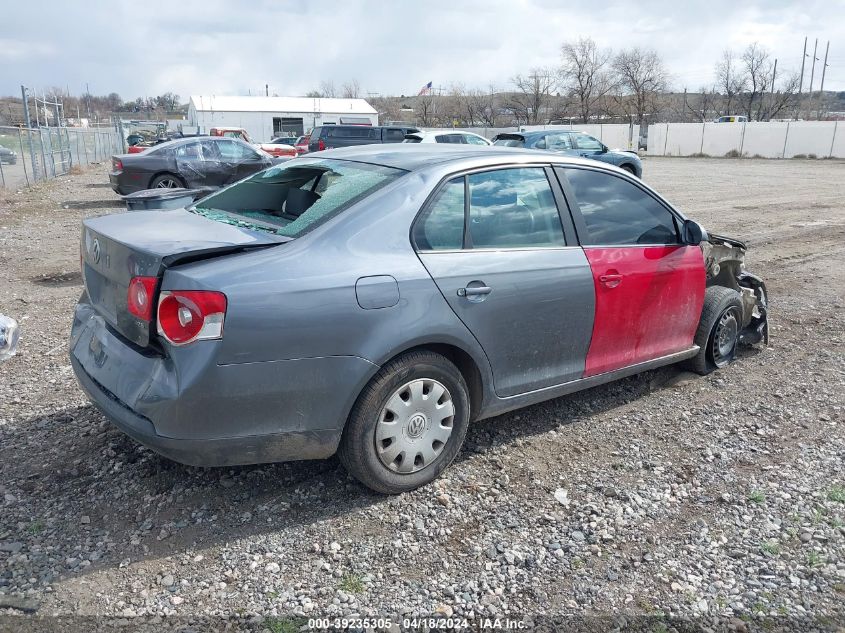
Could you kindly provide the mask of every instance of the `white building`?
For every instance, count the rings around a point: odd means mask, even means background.
[[[245,96],[217,96],[195,95],[190,97],[187,126],[198,127],[200,133],[208,133],[212,127],[233,127],[244,128],[254,142],[265,142],[276,136],[301,135],[318,125],[333,124],[353,124],[378,125],[378,112],[363,99]]]

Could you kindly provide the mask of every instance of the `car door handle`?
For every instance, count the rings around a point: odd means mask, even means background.
[[[621,284],[623,277],[621,274],[615,273],[607,273],[599,276],[599,282],[609,288],[614,288]]]
[[[459,288],[457,291],[457,295],[463,297],[483,296],[492,293],[492,287],[482,286],[477,286],[469,287]]]

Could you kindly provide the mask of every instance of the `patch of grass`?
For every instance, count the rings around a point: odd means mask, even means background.
[[[824,562],[822,558],[818,553],[814,551],[807,552],[806,559],[807,565],[811,567],[815,567],[820,566]]]
[[[845,583],[837,583],[833,585],[833,587],[834,591],[841,594],[845,594]]]
[[[298,618],[280,618],[272,617],[264,620],[263,624],[264,628],[268,629],[273,633],[297,633],[306,621]]]
[[[777,542],[773,541],[768,541],[761,543],[760,548],[762,552],[772,555],[776,555],[780,553],[780,546]]]
[[[44,531],[44,524],[39,520],[31,522],[27,529],[29,533],[34,535],[39,534]]]
[[[570,565],[571,569],[576,570],[580,569],[584,567],[584,561],[578,557],[574,558],[570,561]]]
[[[808,155],[803,153],[801,153],[793,155],[792,159],[807,159],[808,157]]]
[[[363,592],[365,588],[365,586],[360,576],[354,575],[345,575],[339,585],[340,589],[348,593],[357,594]]]
[[[841,486],[835,486],[828,490],[827,497],[828,500],[840,503],[845,503],[845,487]]]
[[[765,502],[766,498],[764,493],[758,490],[754,490],[747,496],[748,500],[754,503],[760,504]]]

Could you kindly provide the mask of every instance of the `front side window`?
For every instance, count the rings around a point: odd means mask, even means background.
[[[465,217],[464,213],[465,205],[464,177],[460,177],[449,181],[435,196],[420,216],[414,226],[413,239],[417,249],[422,251],[451,250],[461,249],[463,244]]]
[[[565,245],[561,222],[551,188],[543,168],[532,167],[528,168],[510,168],[468,175],[470,202],[470,240],[473,248],[559,247]]]
[[[222,160],[229,162],[239,162],[260,160],[259,154],[250,148],[242,144],[229,140],[225,140],[217,143]]]
[[[565,169],[566,176],[571,184],[588,232],[581,240],[584,245],[655,245],[680,243],[674,215],[659,201],[632,183],[610,174],[589,170]]]
[[[600,151],[604,149],[603,143],[593,137],[583,133],[577,133],[572,135],[575,139],[578,149],[590,151]]]
[[[564,151],[573,149],[573,147],[570,134],[566,133],[559,133],[557,134],[548,134],[546,137],[546,145],[547,149],[555,151]]]
[[[394,181],[407,172],[403,170],[371,164],[333,160],[300,159],[265,170],[207,197],[189,210],[214,220],[293,238],[299,237]]]

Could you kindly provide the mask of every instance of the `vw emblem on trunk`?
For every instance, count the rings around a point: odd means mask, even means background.
[[[91,252],[92,258],[94,263],[97,264],[99,263],[101,255],[101,250],[99,241],[95,238],[92,245]]]

